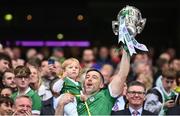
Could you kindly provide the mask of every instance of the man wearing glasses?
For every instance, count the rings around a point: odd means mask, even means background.
[[[155,87],[148,92],[146,101],[144,107],[147,110],[152,112],[156,114],[162,115],[166,115],[168,109],[175,106],[175,104],[177,100],[177,93],[173,91],[173,84],[176,78],[176,72],[172,69],[167,69],[162,72],[162,80],[161,78],[162,85]]]
[[[154,114],[150,112],[143,109],[143,105],[145,98],[145,93],[146,89],[144,85],[144,84],[141,83],[137,81],[132,81],[132,82],[128,84],[127,92],[126,97],[129,103],[128,104],[128,108],[126,108],[126,109],[115,112],[112,112],[112,115],[128,115],[135,116],[148,115],[152,115]]]
[[[14,100],[19,96],[25,95],[30,97],[32,100],[32,114],[38,115],[40,114],[41,106],[41,102],[40,98],[36,92],[29,87],[30,79],[30,75],[31,73],[29,68],[25,66],[17,66],[14,71],[15,76],[15,80],[14,80],[17,86],[18,90],[17,92],[13,93],[13,95],[11,96]]]

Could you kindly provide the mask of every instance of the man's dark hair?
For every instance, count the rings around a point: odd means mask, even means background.
[[[0,53],[0,60],[2,60],[3,59],[9,61],[7,62],[11,62],[11,60],[10,56],[4,53]]]
[[[10,73],[14,73],[13,69],[9,68],[11,69],[8,69],[3,73],[2,78],[3,80],[4,78],[5,73],[8,73],[6,72]]]
[[[102,79],[102,80],[104,84],[104,77],[100,71],[96,69],[92,68],[93,69],[89,69],[86,73],[86,74],[92,71],[95,71],[99,73]]]
[[[175,70],[171,68],[169,68],[162,71],[162,77],[165,78],[173,80],[175,80],[177,75]]]
[[[128,90],[131,86],[140,86],[144,88],[144,91],[146,91],[146,88],[144,84],[138,81],[134,81],[130,82],[127,86]]]
[[[3,103],[10,105],[12,107],[14,103],[13,99],[9,97],[0,96],[0,105]]]
[[[12,64],[11,59],[9,55],[5,53],[0,53],[0,60],[5,60],[9,62],[9,67],[12,67]]]

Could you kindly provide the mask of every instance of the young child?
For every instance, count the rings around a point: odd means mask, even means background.
[[[71,102],[65,105],[64,110],[64,115],[69,115],[78,116],[77,109],[77,101],[75,100],[79,100],[81,91],[82,90],[80,82],[78,82],[78,79],[80,72],[81,69],[80,64],[78,60],[74,58],[70,58],[66,60],[65,60],[62,65],[63,72],[63,76],[59,80],[54,83],[52,88],[53,92],[56,92],[62,94],[55,100],[57,101],[55,105],[54,104],[54,108],[56,108],[59,100],[63,95],[63,93],[70,93],[76,97],[75,99],[74,97],[74,102]]]

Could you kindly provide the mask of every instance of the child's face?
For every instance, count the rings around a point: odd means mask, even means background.
[[[76,79],[77,78],[79,74],[79,69],[80,71],[79,67],[79,63],[75,62],[72,62],[72,63],[66,66],[65,70],[66,76],[70,77],[72,79]]]

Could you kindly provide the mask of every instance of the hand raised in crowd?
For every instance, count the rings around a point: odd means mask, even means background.
[[[61,77],[63,80],[66,76],[67,78],[67,72],[64,71]]]
[[[55,65],[54,64],[50,64],[48,65],[49,71],[49,73],[53,74],[51,75],[56,75],[57,73],[57,69]]]

